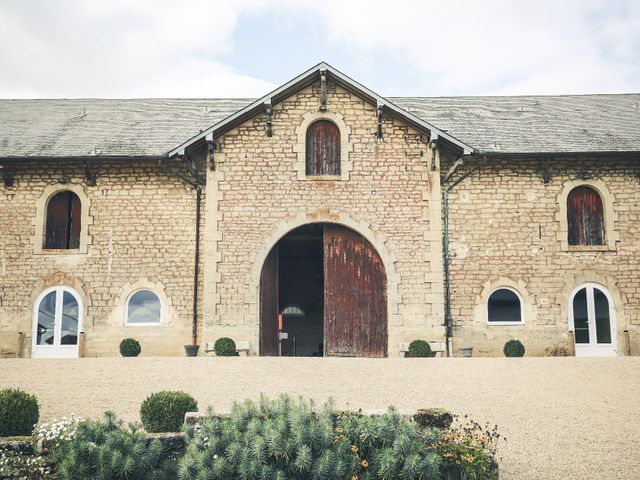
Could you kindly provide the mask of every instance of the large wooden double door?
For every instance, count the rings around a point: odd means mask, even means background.
[[[380,257],[372,245],[361,235],[343,226],[332,224],[323,224],[324,325],[324,355],[348,357],[385,357],[387,353],[387,314],[386,273]],[[269,254],[262,268],[260,286],[260,354],[264,356],[278,356],[278,344],[279,284],[278,280],[280,248],[277,243]]]

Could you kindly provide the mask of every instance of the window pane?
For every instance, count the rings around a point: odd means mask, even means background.
[[[137,324],[160,323],[160,301],[157,295],[150,291],[146,290],[142,290],[137,292],[130,297],[128,308],[127,324]]]
[[[65,291],[63,295],[62,323],[61,328],[61,345],[76,345],[78,342],[78,331],[79,309],[78,303],[73,295],[69,292]]]
[[[520,300],[516,293],[507,289],[501,289],[492,293],[488,301],[488,318],[489,322],[521,322],[521,309]]]
[[[587,305],[587,293],[586,288],[583,288],[574,296],[573,303],[574,334],[576,343],[589,343],[590,340],[589,335],[588,316]]]
[[[594,298],[596,322],[596,329],[597,343],[611,344],[611,334],[609,310],[609,303],[605,294],[600,290],[594,287]]]
[[[36,343],[38,345],[53,345],[54,341],[55,310],[56,302],[56,292],[54,291],[46,295],[39,304],[38,311],[38,321]]]

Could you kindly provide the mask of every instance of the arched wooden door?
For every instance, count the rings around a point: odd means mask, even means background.
[[[381,259],[371,244],[359,234],[347,228],[338,225],[326,224],[324,230],[324,330],[325,356],[382,357],[387,356],[387,314],[386,275]]]
[[[278,356],[279,352],[278,345],[279,284],[279,248],[277,244],[272,249],[264,262],[261,273],[260,284],[260,323],[259,354],[263,356]]]
[[[332,224],[322,224],[323,286],[323,351],[325,356],[370,357],[387,357],[387,285],[385,269],[380,257],[372,245],[358,233],[343,226]],[[278,321],[280,289],[279,274],[279,257],[282,253],[280,243],[271,250],[262,267],[260,283],[260,326],[259,355],[278,356]]]

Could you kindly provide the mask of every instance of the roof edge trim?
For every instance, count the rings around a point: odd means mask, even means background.
[[[298,90],[313,82],[320,75],[320,71],[324,70],[332,76],[338,83],[357,94],[368,98],[374,104],[384,104],[384,108],[390,111],[393,115],[405,120],[419,130],[426,130],[453,144],[462,150],[464,155],[474,153],[473,147],[459,140],[393,103],[385,98],[380,96],[331,66],[325,62],[321,62],[288,82],[217,123],[197,134],[168,152],[166,156],[170,157],[182,152],[191,145],[204,138],[214,136],[229,130],[254,116],[264,109],[264,103],[268,101],[274,104],[285,98],[294,91]]]

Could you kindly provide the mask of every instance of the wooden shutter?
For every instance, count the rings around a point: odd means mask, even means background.
[[[76,249],[80,247],[81,217],[81,203],[79,198],[74,192],[68,192],[70,195],[69,220],[69,224],[68,249]]]
[[[326,175],[340,175],[340,132],[337,126],[333,122],[326,120],[318,120],[308,127],[306,135],[306,174],[311,176]]]
[[[344,227],[336,225],[325,225],[324,234],[324,325],[325,355],[331,356],[383,357],[387,356],[387,314],[386,275],[381,259],[371,244],[360,235]]]
[[[601,197],[595,190],[589,187],[584,186],[573,189],[570,193],[567,200],[568,230],[568,241],[569,245],[604,245],[605,234],[604,229],[603,206]]]
[[[74,249],[79,248],[80,242],[81,220],[81,201],[75,193],[68,191],[63,191],[52,196],[49,200],[47,205],[46,224],[44,248],[51,249]]]
[[[260,285],[260,337],[259,354],[263,356],[276,356],[279,354],[278,345],[278,330],[279,298],[279,250],[277,244],[270,252],[265,261],[261,272]]]

